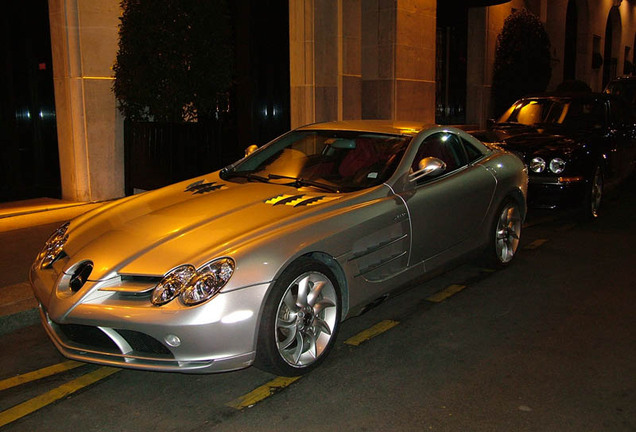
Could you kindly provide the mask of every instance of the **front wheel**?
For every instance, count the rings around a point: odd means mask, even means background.
[[[334,344],[339,326],[341,307],[340,290],[334,275],[326,265],[313,259],[302,258],[290,265],[276,282],[265,304],[257,345],[256,366],[274,374],[284,376],[295,376],[303,374],[318,366],[325,358]]]
[[[512,199],[508,199],[502,205],[493,220],[488,248],[486,252],[487,264],[494,265],[498,267],[505,266],[511,262],[515,255],[520,241],[522,223],[521,214],[518,204]]]

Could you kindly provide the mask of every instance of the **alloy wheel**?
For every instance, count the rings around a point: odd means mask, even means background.
[[[337,293],[330,279],[321,273],[312,271],[298,276],[289,286],[282,297],[278,306],[276,317],[276,343],[279,353],[286,363],[293,367],[305,367],[315,362],[324,352],[334,334],[334,330],[338,320]]]
[[[514,203],[510,202],[503,209],[500,215],[497,223],[495,245],[497,259],[503,264],[510,262],[514,256],[519,245],[521,229],[521,219],[518,207]]]

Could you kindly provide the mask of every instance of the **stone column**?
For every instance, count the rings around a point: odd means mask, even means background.
[[[436,30],[436,0],[372,0],[363,2],[362,19],[362,118],[414,120],[433,123],[435,116],[435,52]]]
[[[290,0],[290,56],[291,122],[292,128],[310,122],[342,119],[403,119],[434,123],[435,78],[436,0]]]
[[[339,51],[341,44],[339,21],[340,2],[331,0],[289,0],[290,25],[290,76],[291,128],[318,121],[336,120],[338,117]]]
[[[294,128],[315,121],[314,40],[314,0],[289,0],[290,51],[290,105],[291,127]]]
[[[49,15],[50,19],[59,152],[61,173],[62,195],[64,199],[76,201],[91,201],[108,199],[124,195],[123,121],[117,110],[115,98],[111,90],[113,77],[112,67],[117,51],[119,18],[120,14],[119,0],[49,0]]]
[[[361,6],[363,0],[339,0],[339,46],[338,119],[362,119],[362,81],[361,48],[362,39],[361,16],[362,11]]]
[[[490,113],[491,75],[487,75],[492,69],[487,67],[488,63],[492,64],[493,59],[488,57],[487,21],[488,9],[484,7],[470,8],[468,12],[467,68],[466,117],[466,123],[477,125],[481,128],[486,127],[486,121]]]
[[[332,0],[314,0],[314,53],[315,105],[315,121],[329,121],[338,119],[338,90],[339,48],[341,41],[339,33],[338,19],[340,2]]]

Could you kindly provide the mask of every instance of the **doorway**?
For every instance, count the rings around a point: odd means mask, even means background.
[[[464,2],[453,2],[438,0],[437,5],[436,61],[436,106],[435,121],[439,124],[464,124],[466,120],[466,94],[467,60],[468,10]]]
[[[602,87],[605,88],[611,79],[617,76],[617,67],[618,61],[617,57],[619,53],[621,36],[621,22],[620,13],[617,6],[611,8],[606,25],[604,52],[603,57],[603,76]]]
[[[565,37],[564,58],[563,81],[576,80],[577,41],[577,37],[578,27],[577,29],[578,14],[576,4],[576,0],[569,0],[567,8],[566,16]]]
[[[0,18],[1,27],[0,34],[0,202],[12,201],[40,197],[60,198],[61,192],[54,95],[51,47],[47,0],[25,0],[18,2],[6,2]]]

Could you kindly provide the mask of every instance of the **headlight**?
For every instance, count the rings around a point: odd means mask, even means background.
[[[151,300],[153,304],[158,305],[166,304],[181,294],[183,290],[196,273],[196,269],[190,265],[184,265],[176,268],[164,276],[160,283],[157,285],[153,291]]]
[[[186,305],[195,305],[209,299],[218,293],[228,281],[232,275],[235,268],[234,261],[228,258],[223,258],[211,262],[197,270],[197,276],[195,276],[181,294],[180,299]]]
[[[162,305],[167,303],[179,296],[183,304],[190,306],[201,303],[211,298],[219,292],[228,281],[232,275],[235,267],[234,261],[229,258],[222,258],[210,262],[196,270],[192,265],[181,265],[165,275],[161,282],[157,285],[153,291],[151,300],[154,305]]]
[[[546,164],[545,160],[540,157],[537,157],[533,158],[530,164],[530,170],[536,173],[540,173],[544,171],[546,167]]]
[[[51,265],[60,255],[68,239],[67,231],[69,226],[69,221],[61,226],[50,236],[41,252],[39,254],[37,260],[39,263],[40,268],[45,268]]]
[[[558,174],[562,173],[564,171],[566,163],[563,159],[559,158],[555,158],[550,161],[549,169],[553,172],[553,173]]]

